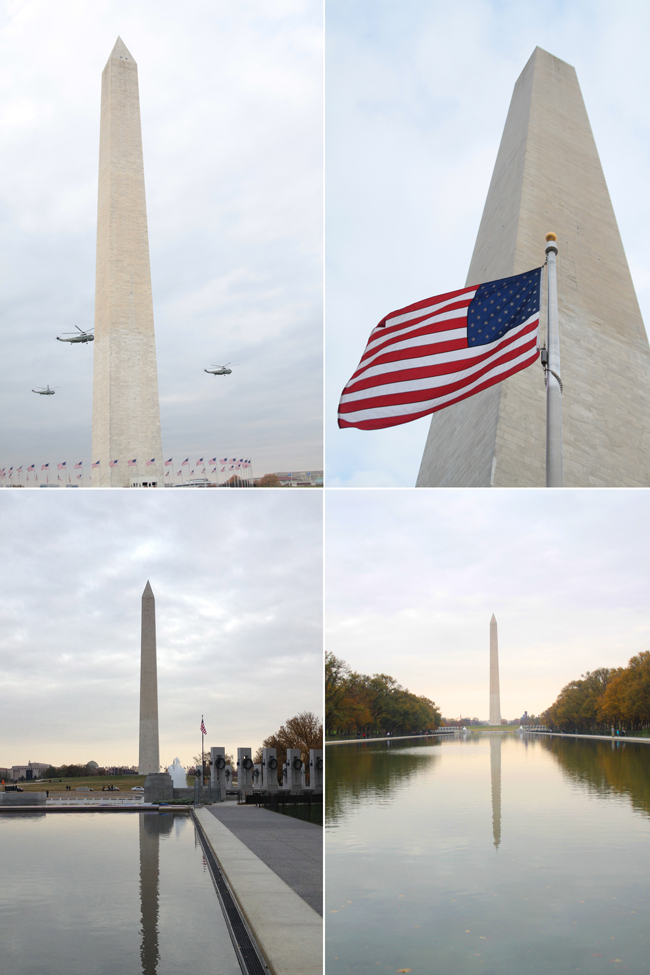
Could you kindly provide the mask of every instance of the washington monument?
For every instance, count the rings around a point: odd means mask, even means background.
[[[148,580],[142,597],[141,634],[140,718],[139,723],[139,773],[146,775],[159,773],[159,740],[157,682],[157,658],[155,612],[155,599]]]
[[[501,726],[500,697],[497,623],[493,613],[490,623],[490,691],[489,724]]]
[[[536,47],[515,86],[467,278],[469,286],[521,273],[543,265],[546,232],[557,233],[557,272],[562,391],[564,487],[650,486],[650,349],[611,202],[574,67]],[[543,368],[534,364],[494,386],[433,415],[417,482],[418,487],[545,486],[545,389]],[[544,294],[541,321],[547,320]]]
[[[96,487],[122,487],[130,485],[133,474],[151,485],[163,486],[163,464],[142,148],[137,65],[119,36],[102,74],[96,274],[92,437],[92,484]]]

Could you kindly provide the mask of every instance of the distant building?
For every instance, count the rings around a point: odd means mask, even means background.
[[[281,486],[286,487],[323,487],[323,470],[319,471],[312,471],[274,472],[279,480]]]
[[[31,781],[31,780],[41,778],[44,772],[51,767],[50,763],[44,763],[28,762],[28,765],[13,765],[10,771],[10,776],[13,782],[22,780]]]

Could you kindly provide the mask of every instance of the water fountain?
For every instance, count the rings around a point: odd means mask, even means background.
[[[174,789],[185,789],[187,786],[186,771],[184,767],[182,766],[178,757],[176,757],[173,763],[168,767],[167,771],[171,777]]]

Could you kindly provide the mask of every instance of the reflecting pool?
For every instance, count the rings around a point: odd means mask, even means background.
[[[38,813],[0,815],[0,971],[5,975],[173,975],[188,968],[212,975],[242,975],[192,820],[186,815],[147,813]]]
[[[356,743],[326,747],[326,975],[373,972],[411,972],[415,975],[541,975],[580,972],[592,975],[615,971],[644,975],[650,972],[648,911],[650,888],[650,745],[575,739],[473,734],[452,740],[414,739],[388,743]]]

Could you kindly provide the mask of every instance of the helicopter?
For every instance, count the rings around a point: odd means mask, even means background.
[[[45,388],[40,387],[36,389],[32,389],[32,392],[42,395],[50,396],[55,394],[55,388],[50,389],[49,385]]]
[[[86,343],[94,341],[94,335],[90,334],[92,330],[83,331],[78,326],[74,326],[80,334],[72,333],[63,333],[63,335],[70,335],[70,338],[61,337],[57,336],[57,341],[71,343]]]
[[[228,368],[230,362],[224,365],[213,365],[213,369],[203,369],[206,373],[215,375],[227,375],[232,373],[232,369]]]

